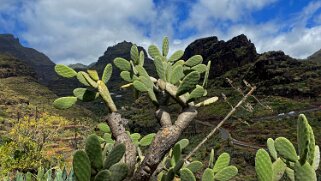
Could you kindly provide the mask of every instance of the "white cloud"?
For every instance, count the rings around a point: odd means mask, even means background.
[[[26,4],[25,10],[21,15],[21,19],[29,29],[23,34],[23,38],[27,40],[29,44],[47,54],[56,62],[70,63],[81,62],[87,64],[97,60],[99,56],[103,54],[107,47],[116,43],[124,40],[136,42],[144,40],[144,37],[139,27],[135,26],[135,22],[131,21],[143,22],[145,16],[153,16],[153,5],[151,1],[147,0],[138,0],[134,1],[128,0],[124,1],[112,0],[107,1],[103,0],[80,1],[76,0],[60,1],[42,0],[35,3]]]

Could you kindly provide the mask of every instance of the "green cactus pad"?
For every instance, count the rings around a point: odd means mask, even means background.
[[[105,161],[104,162],[104,168],[107,169],[108,169],[113,165],[119,162],[122,158],[125,153],[126,149],[125,145],[123,144],[119,144],[115,146],[108,155]]]
[[[97,128],[101,131],[105,133],[110,133],[110,127],[105,123],[99,123],[97,126]]]
[[[79,150],[75,152],[73,159],[73,169],[76,177],[78,181],[89,181],[91,176],[91,170],[90,161],[85,151],[81,150]]]
[[[196,179],[194,175],[189,169],[185,168],[184,168],[180,170],[180,175],[181,181],[196,181]]]
[[[259,149],[256,154],[255,161],[255,168],[257,176],[259,181],[272,181],[273,177],[272,163],[269,154],[263,149]]]
[[[315,171],[316,170],[319,168],[320,158],[320,150],[318,145],[315,146],[314,156],[313,165],[312,165]]]
[[[133,81],[131,75],[132,74],[128,71],[123,71],[120,73],[120,77],[124,80],[128,82],[132,82]]]
[[[155,59],[157,56],[161,56],[161,54],[158,48],[156,48],[158,47],[154,45],[150,45],[148,48],[148,53],[151,57]]]
[[[99,171],[97,175],[95,177],[94,181],[112,181],[111,178],[111,172],[107,170],[101,170],[103,171]]]
[[[306,161],[304,165],[302,165],[298,162],[297,162],[294,167],[295,181],[317,181],[316,173],[315,172],[312,166],[307,162]]]
[[[209,163],[208,164],[208,168],[213,168],[214,166],[214,149],[211,149]]]
[[[136,89],[141,92],[147,92],[148,91],[148,87],[146,87],[146,85],[140,81],[139,80],[135,80],[133,83],[133,84],[135,88]]]
[[[111,64],[107,64],[104,69],[102,77],[102,81],[106,84],[110,79],[112,74],[112,65]]]
[[[134,133],[130,135],[131,138],[134,144],[137,144],[135,145],[139,144],[139,140],[141,137],[142,136],[138,133]]]
[[[163,61],[161,56],[157,56],[154,60],[154,62],[156,69],[157,75],[158,75],[160,79],[165,80],[166,80],[166,70],[165,63],[167,63]]]
[[[86,80],[92,87],[97,88],[98,86],[97,82],[92,79],[86,72],[81,71],[81,72],[83,76]]]
[[[171,57],[167,60],[170,62],[174,62],[178,60],[184,55],[184,51],[180,50],[179,50],[175,52],[170,56]]]
[[[203,163],[199,161],[194,161],[192,162],[185,167],[187,168],[194,173],[195,173],[200,170],[203,166]]]
[[[267,146],[270,154],[273,159],[276,160],[277,158],[277,153],[275,149],[274,142],[275,141],[271,138],[268,138],[267,142]]]
[[[97,135],[93,134],[88,136],[85,142],[85,150],[88,156],[91,163],[92,168],[99,169],[103,167],[102,156],[102,151],[101,147],[100,142]]]
[[[186,66],[191,67],[195,66],[201,63],[202,63],[203,59],[201,55],[195,55],[191,57],[185,62],[185,64]]]
[[[188,101],[192,101],[197,98],[199,98],[203,96],[205,92],[205,90],[202,86],[196,85],[196,88],[189,94]]]
[[[145,79],[147,84],[151,86],[153,85],[153,82],[151,80],[149,75],[145,69],[146,68],[141,67],[143,66],[137,65],[139,66],[135,66],[136,70],[137,70],[139,75],[145,78],[147,79]],[[144,81],[143,83],[145,83]]]
[[[136,65],[140,64],[139,63],[139,53],[138,49],[136,45],[132,45],[130,52],[131,59],[133,60]]]
[[[70,96],[66,97],[62,97],[57,99],[53,102],[53,106],[58,109],[67,109],[71,107],[76,103],[77,99],[78,98],[73,96]]]
[[[202,86],[206,88],[207,86],[208,81],[209,73],[211,66],[211,61],[208,61],[207,67],[204,78],[203,83],[203,85]]]
[[[176,163],[181,159],[181,151],[180,144],[175,144],[175,145],[172,150],[174,151],[172,151],[173,157],[172,158],[175,164]]]
[[[183,66],[181,65],[176,65],[178,66],[173,66],[173,71],[172,69],[171,75],[169,81],[171,83],[175,85],[176,84],[185,76],[183,70]]]
[[[103,136],[103,138],[107,143],[114,144],[115,142],[112,138],[111,134],[109,133],[105,133]]]
[[[178,173],[178,171],[182,168],[184,164],[184,160],[182,159],[181,159],[177,161],[175,167],[173,169],[174,173]]]
[[[113,61],[116,67],[123,71],[129,71],[131,70],[131,66],[130,62],[123,58],[117,57],[119,58],[115,58],[114,61]]]
[[[220,181],[227,181],[236,176],[238,172],[238,169],[234,166],[228,166],[224,168],[217,173],[215,174],[214,179]]]
[[[200,78],[200,76],[199,72],[195,71],[194,71],[190,73],[185,77],[184,78],[178,88],[176,96],[179,96],[186,93],[187,92],[193,89],[194,89]]]
[[[305,161],[310,161],[308,160],[309,148],[310,135],[309,132],[309,126],[308,122],[306,118],[303,114],[300,114],[298,119],[297,126],[297,134],[298,146],[298,150],[300,158],[300,163],[304,165]]]
[[[168,181],[173,181],[174,177],[175,177],[174,168],[170,168],[167,173],[166,176],[165,180]]]
[[[181,139],[181,140],[176,143],[176,144],[180,144],[180,146],[181,150],[182,150],[188,146],[189,144],[189,140],[187,139]]]
[[[275,143],[275,146],[276,150],[280,156],[284,158],[293,162],[296,162],[298,159],[296,152],[296,151],[293,145],[287,138],[283,137],[280,137],[276,139],[274,145]]]
[[[286,168],[286,164],[279,158],[276,158],[278,159],[274,162],[273,162],[272,166],[273,174],[273,180],[277,181],[280,180],[283,176]]]
[[[95,92],[89,90],[85,88],[77,88],[73,90],[73,92],[74,96],[75,96],[80,100],[85,102],[90,101],[92,101],[96,99],[96,98],[100,95]]]
[[[139,141],[139,145],[142,146],[146,146],[150,145],[154,138],[156,134],[154,133],[150,133],[152,134],[149,134],[145,136]]]
[[[214,181],[214,173],[212,169],[208,168],[206,168],[202,176],[202,181]]]
[[[99,79],[99,78],[98,74],[96,70],[87,70],[87,72],[92,79],[96,81],[100,80]]]
[[[163,39],[162,48],[162,52],[164,57],[166,57],[168,55],[169,49],[169,42],[168,37],[164,37]]]
[[[61,64],[57,64],[56,66],[55,64],[55,70],[57,74],[63,77],[67,78],[71,78],[77,76],[77,72],[73,69],[65,65]]]
[[[290,181],[295,181],[294,174],[294,170],[290,169],[291,168],[286,167],[285,174],[286,172],[287,179],[288,177]]]
[[[77,74],[77,78],[79,82],[86,86],[91,86],[89,84],[81,72],[78,72]]]
[[[229,165],[230,161],[230,155],[227,153],[222,153],[218,158],[213,168],[214,173],[217,173],[218,172]]]
[[[124,163],[117,163],[110,167],[110,169],[109,169],[111,173],[111,180],[114,181],[120,181],[124,180],[127,176],[128,172],[128,166]]]
[[[203,64],[199,64],[197,65],[192,67],[191,69],[194,70],[198,71],[200,74],[206,72],[207,68],[207,66]]]
[[[145,56],[144,51],[140,51],[139,64],[137,65],[144,66]]]

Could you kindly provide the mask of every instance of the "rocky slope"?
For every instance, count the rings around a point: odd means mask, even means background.
[[[21,76],[30,76],[34,78],[36,78],[36,73],[30,66],[23,62],[19,60],[14,57],[8,55],[2,54],[0,54],[0,78],[14,77]]]
[[[307,58],[308,62],[309,61],[315,62],[321,64],[321,49],[319,50]]]
[[[48,81],[52,80],[56,78],[56,75],[54,71],[54,66],[55,64],[44,54],[34,49],[25,47],[20,44],[19,39],[10,34],[0,34],[0,53],[10,55],[17,58],[18,59],[33,68],[37,75],[37,77],[38,81],[46,85],[48,85]]]
[[[192,56],[197,54],[202,55],[205,63],[207,63],[210,59],[212,62],[211,66],[210,79],[221,75],[227,71],[234,68],[242,66],[255,61],[257,57],[256,49],[254,45],[246,36],[242,34],[231,39],[227,41],[220,40],[215,36],[196,40],[186,47],[183,59],[186,60]]]

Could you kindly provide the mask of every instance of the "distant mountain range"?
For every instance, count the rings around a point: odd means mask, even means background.
[[[184,55],[182,59],[186,60],[196,54],[202,55],[205,63],[212,60],[210,77],[213,86],[227,86],[224,80],[227,77],[240,80],[245,79],[257,85],[259,93],[270,95],[271,94],[289,97],[302,96],[317,96],[321,94],[321,65],[317,64],[321,62],[321,50],[311,55],[308,59],[303,61],[297,60],[286,55],[280,51],[273,51],[260,54],[256,52],[255,45],[243,34],[226,41],[220,40],[214,36],[196,40],[186,47]],[[8,75],[22,74],[28,72],[41,83],[46,85],[60,95],[70,94],[72,89],[79,85],[76,80],[69,80],[58,78],[54,71],[54,63],[45,55],[32,48],[27,48],[22,46],[17,38],[9,34],[2,34],[0,37],[0,54],[11,57],[6,60],[12,60],[17,67],[25,67],[22,72],[12,71]],[[88,66],[78,63],[70,66],[78,70],[83,70],[88,68],[97,70],[100,74],[107,63],[111,63],[117,57],[122,57],[130,60],[130,49],[133,43],[124,41],[106,49],[102,56],[100,56],[96,62]],[[113,68],[113,74],[111,88],[117,90],[121,81],[118,68]],[[146,51],[143,47],[138,46],[139,51],[144,51],[146,60],[145,63],[147,69],[153,72],[153,62],[148,57]],[[0,78],[4,71],[4,64],[0,64]]]

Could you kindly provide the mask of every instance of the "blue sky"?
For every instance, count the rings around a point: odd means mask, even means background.
[[[274,50],[282,50],[291,56],[298,58],[305,58],[321,48],[321,0],[134,0],[51,0],[0,0],[0,33],[12,33],[25,45],[36,49],[48,55],[54,62],[66,64],[80,62],[86,64],[96,61],[108,47],[124,40],[131,41],[146,48],[151,44],[160,45],[163,36],[169,36],[171,43],[171,50],[182,49],[197,38],[212,36],[218,36],[219,39],[226,40],[243,33],[255,44],[258,52],[262,52]]]

